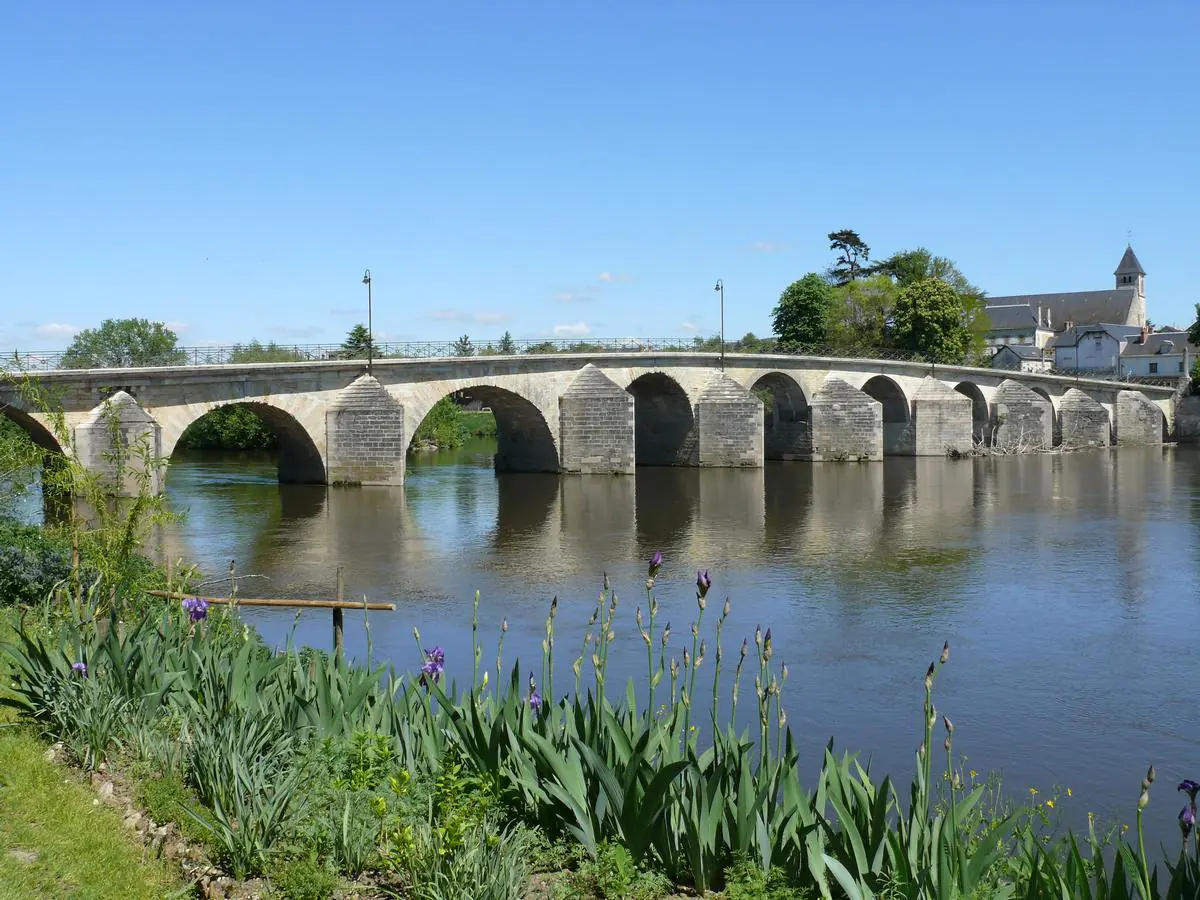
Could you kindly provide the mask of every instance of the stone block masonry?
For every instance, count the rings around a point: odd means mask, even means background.
[[[330,484],[398,485],[404,482],[406,445],[404,409],[373,376],[362,375],[342,391],[330,405],[326,413],[327,477]]]
[[[813,397],[811,403],[811,458],[815,461],[858,461],[879,460],[883,459],[883,424],[881,403],[839,378],[829,377]]]
[[[762,401],[737,382],[723,373],[719,373],[709,382],[698,399],[695,413],[698,435],[698,462],[701,467],[762,467],[764,463],[764,409]]]
[[[1012,452],[1032,451],[1051,447],[1053,443],[1054,419],[1053,408],[1050,401],[1016,381],[1005,379],[996,390],[994,398],[994,416],[992,426],[992,445],[1002,450]]]
[[[1117,394],[1115,405],[1116,433],[1116,442],[1120,445],[1156,445],[1162,443],[1163,421],[1163,414],[1160,408],[1139,391],[1122,391]]]
[[[149,479],[148,490],[154,496],[162,491],[162,468],[154,463],[161,455],[161,428],[154,418],[126,391],[119,390],[92,410],[75,429],[75,443],[79,462],[88,470],[99,475],[111,486],[113,495],[120,497],[137,497],[145,480]]]
[[[592,364],[587,364],[559,399],[561,458],[562,472],[585,474],[633,474],[635,470],[635,404],[633,396],[606,376]]]
[[[1070,388],[1063,395],[1059,405],[1060,412],[1061,446],[1065,449],[1079,449],[1093,447],[1107,447],[1111,442],[1111,427],[1108,413],[1100,403],[1079,389]]]
[[[951,452],[962,453],[970,451],[973,446],[972,432],[973,428],[972,405],[968,398],[933,377],[925,377],[914,396],[912,418],[914,454],[920,456],[944,456]]]

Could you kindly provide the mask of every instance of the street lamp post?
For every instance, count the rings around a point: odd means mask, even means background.
[[[714,288],[720,295],[720,369],[724,372],[725,356],[724,317],[724,287],[722,279],[718,279]]]
[[[368,291],[368,350],[367,373],[371,375],[373,366],[373,353],[374,349],[373,342],[372,298],[372,281],[370,269],[366,269],[362,281],[367,287]]]

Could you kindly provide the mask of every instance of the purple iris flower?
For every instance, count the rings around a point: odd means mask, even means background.
[[[77,662],[71,665],[72,671],[84,677],[88,676],[88,668],[85,662]]]
[[[1179,821],[1180,829],[1185,843],[1196,823],[1196,814],[1190,806],[1185,806],[1181,811],[1179,815]]]
[[[421,669],[422,673],[419,684],[426,685],[429,678],[435,685],[440,679],[444,670],[444,651],[440,646],[436,646],[431,650],[424,650],[426,660]]]
[[[661,551],[655,551],[651,557],[648,564],[649,576],[652,577],[656,575],[663,563],[663,556]]]
[[[1193,804],[1196,802],[1197,794],[1200,793],[1200,783],[1190,779],[1186,779],[1178,784],[1177,790],[1182,791],[1188,794],[1190,800]]]
[[[185,599],[182,603],[182,608],[188,615],[192,622],[197,622],[207,618],[209,605],[208,600],[197,597]]]
[[[698,570],[696,582],[700,598],[704,598],[711,587],[712,581],[708,570]]]
[[[531,673],[529,681],[529,692],[528,702],[531,709],[535,714],[539,712],[543,702],[541,695],[538,693],[535,679]]]

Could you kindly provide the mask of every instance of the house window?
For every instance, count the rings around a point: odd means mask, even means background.
[[[1158,362],[1150,362],[1149,365],[1149,374],[1158,374]]]
[[[1095,338],[1095,349],[1101,350],[1103,346],[1103,338]]]

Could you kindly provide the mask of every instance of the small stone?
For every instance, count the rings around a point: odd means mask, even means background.
[[[105,781],[98,787],[98,797],[102,802],[109,803],[114,803],[114,787],[111,781]]]
[[[38,854],[33,851],[18,849],[12,849],[8,851],[8,855],[19,862],[30,866],[38,860]]]
[[[136,811],[128,812],[123,820],[123,826],[132,830],[136,830],[141,822],[142,817],[140,813]]]

